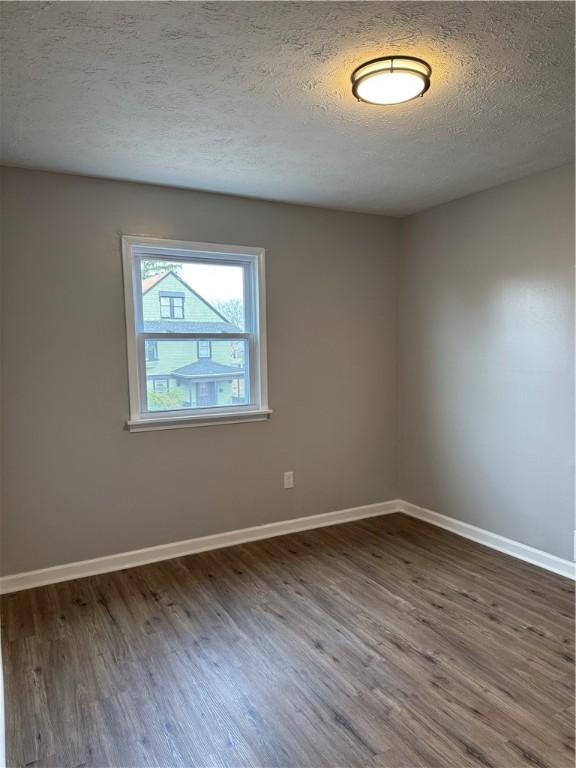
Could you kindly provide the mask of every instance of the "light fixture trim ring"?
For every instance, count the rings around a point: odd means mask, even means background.
[[[358,101],[376,106],[392,106],[397,103],[406,103],[421,97],[429,90],[431,82],[432,67],[424,60],[416,57],[405,55],[388,55],[372,59],[364,62],[354,69],[351,74],[352,90],[353,94]],[[382,73],[394,73],[396,72],[404,72],[420,78],[424,86],[422,90],[414,96],[400,102],[380,103],[363,99],[358,93],[358,88],[366,79]],[[413,62],[420,65],[422,68],[412,68],[404,66],[394,67],[394,61],[405,62]],[[382,69],[370,68],[374,64],[390,62],[390,67],[383,66]],[[358,74],[366,68],[369,68],[365,74]]]

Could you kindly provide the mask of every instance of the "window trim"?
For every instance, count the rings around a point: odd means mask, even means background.
[[[265,280],[265,248],[162,239],[123,234],[121,238],[123,266],[126,321],[130,416],[126,423],[129,431],[140,431],[268,420],[272,412],[268,406]],[[142,294],[137,277],[138,257],[148,255],[156,260],[183,260],[250,265],[245,274],[251,277],[244,280],[245,304],[252,309],[247,331],[236,333],[207,333],[145,332],[138,327],[142,314]],[[249,377],[253,380],[254,392],[253,404],[240,405],[152,412],[145,410],[146,383],[144,346],[146,340],[165,340],[174,338],[212,339],[216,338],[239,338],[248,340],[250,364]]]

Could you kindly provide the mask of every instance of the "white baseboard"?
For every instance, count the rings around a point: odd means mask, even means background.
[[[0,578],[0,595],[84,577],[123,569],[267,538],[398,512],[406,514],[450,531],[454,533],[571,579],[575,579],[575,564],[545,552],[472,525],[401,500],[390,501],[252,527],[143,549],[6,576]]]
[[[478,527],[404,501],[397,501],[398,510],[410,516],[450,531],[456,534],[550,571],[571,579],[575,580],[575,563]]]
[[[241,529],[233,531],[126,552],[7,576],[0,578],[0,595],[46,585],[147,564],[173,558],[306,530],[318,528],[391,513],[399,510],[399,501],[389,501],[379,503]]]

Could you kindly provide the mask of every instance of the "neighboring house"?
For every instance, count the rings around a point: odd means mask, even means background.
[[[143,319],[145,332],[174,331],[196,333],[214,333],[214,340],[146,340],[146,375],[149,410],[155,410],[216,406],[242,403],[244,399],[244,349],[242,341],[218,339],[218,334],[224,331],[235,332],[241,330],[229,321],[195,291],[176,272],[168,271],[142,280]]]

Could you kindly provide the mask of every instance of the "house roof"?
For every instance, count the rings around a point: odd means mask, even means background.
[[[209,359],[203,359],[177,369],[172,372],[173,376],[185,378],[200,377],[206,377],[231,375],[235,378],[244,377],[244,369],[215,362]]]
[[[144,294],[158,282],[165,277],[169,273],[161,273],[142,279],[142,293]]]

